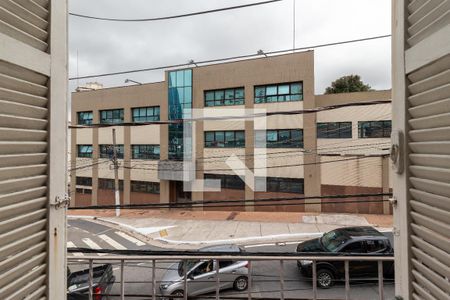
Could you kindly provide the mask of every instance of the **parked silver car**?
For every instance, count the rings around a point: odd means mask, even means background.
[[[217,264],[215,260],[190,260],[182,262],[181,261],[170,266],[164,275],[161,281],[160,288],[161,294],[167,299],[173,299],[169,296],[184,296],[184,273],[186,268],[187,280],[187,288],[189,297],[216,291],[216,272],[218,267],[219,269],[220,290],[232,288],[238,291],[243,291],[247,289],[248,285],[248,261],[219,260],[219,267]],[[213,246],[200,249],[199,252],[228,252],[239,253],[244,250],[235,245],[222,245],[220,246]]]

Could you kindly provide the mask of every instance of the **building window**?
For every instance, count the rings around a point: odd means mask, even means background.
[[[256,147],[279,148],[303,148],[303,129],[279,129],[275,130],[266,130],[266,146],[262,142],[263,140],[258,137],[265,132],[261,131],[255,133],[256,142],[255,143]]]
[[[352,138],[352,122],[330,122],[326,123],[317,123],[317,138],[331,138],[329,139],[338,138]]]
[[[244,131],[207,131],[203,134],[205,134],[205,148],[240,148],[245,147],[245,135]]]
[[[92,194],[92,189],[78,188],[76,188],[76,193],[81,194]]]
[[[245,185],[243,181],[241,180],[239,176],[235,175],[214,174],[204,174],[204,179],[216,179],[220,180],[221,184],[221,188],[230,189],[237,189],[241,190],[245,189]]]
[[[296,83],[276,84],[272,85],[256,86],[255,89],[255,103],[270,103],[275,102],[298,101],[303,100],[303,87],[302,82],[294,82]]]
[[[77,145],[77,157],[83,157],[92,158],[92,156],[93,150],[92,145]]]
[[[124,110],[122,109],[115,109],[111,110],[101,110],[100,113],[100,123],[103,124],[116,124],[123,123],[124,119]]]
[[[160,155],[160,146],[158,145],[132,145],[132,159],[144,159],[142,160],[149,159],[147,160],[155,159],[159,159]]]
[[[302,178],[292,178],[270,177],[266,177],[266,188],[267,192],[291,193],[304,194],[304,179]]]
[[[132,108],[132,112],[133,122],[146,122],[159,121],[160,119],[160,107],[158,106],[154,106],[152,107],[148,107]]]
[[[84,112],[79,112],[77,113],[78,125],[91,125],[93,121],[93,112],[91,111],[88,111]]]
[[[204,95],[205,101],[205,107],[218,106],[241,105],[243,105],[245,100],[244,91],[244,87],[234,88],[217,90],[205,91]]]
[[[85,186],[92,186],[92,178],[90,177],[76,177],[76,185]]]
[[[386,121],[359,121],[358,124],[359,138],[389,138],[391,134],[392,127],[390,119]]]
[[[101,144],[99,147],[100,153],[99,151],[100,158],[106,158],[110,159],[112,158],[114,153],[113,150],[113,145]],[[116,145],[117,157],[119,159],[123,159],[124,157],[124,145]]]
[[[159,194],[160,190],[160,184],[157,182],[134,181],[133,181],[131,181],[131,192],[146,193],[155,194]]]
[[[115,190],[115,180],[113,179],[98,178],[98,188],[101,189],[111,190]],[[119,190],[122,191],[123,191],[123,180],[119,180]]]

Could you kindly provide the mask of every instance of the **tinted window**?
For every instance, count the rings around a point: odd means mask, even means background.
[[[366,248],[368,253],[371,253],[383,251],[386,247],[386,244],[381,240],[369,240],[365,242],[366,244]]]
[[[353,253],[363,253],[363,247],[362,242],[353,242],[343,248],[342,252]]]
[[[231,261],[219,261],[219,268],[224,268],[229,266],[233,264],[235,262]]]

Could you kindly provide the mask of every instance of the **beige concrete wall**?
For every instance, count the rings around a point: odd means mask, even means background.
[[[131,130],[131,144],[146,144],[159,145],[160,143],[160,126],[158,125],[151,125],[147,126],[142,126],[132,127]]]

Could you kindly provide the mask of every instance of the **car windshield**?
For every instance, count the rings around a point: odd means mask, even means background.
[[[336,251],[340,245],[344,244],[344,243],[350,238],[341,231],[334,230],[324,234],[321,239],[322,244],[328,251],[332,252],[336,252]]]
[[[200,260],[186,260],[188,261],[183,261],[179,263],[178,268],[178,273],[180,277],[183,276],[184,276],[185,268],[187,268],[186,271],[186,273],[194,267],[199,261]]]

